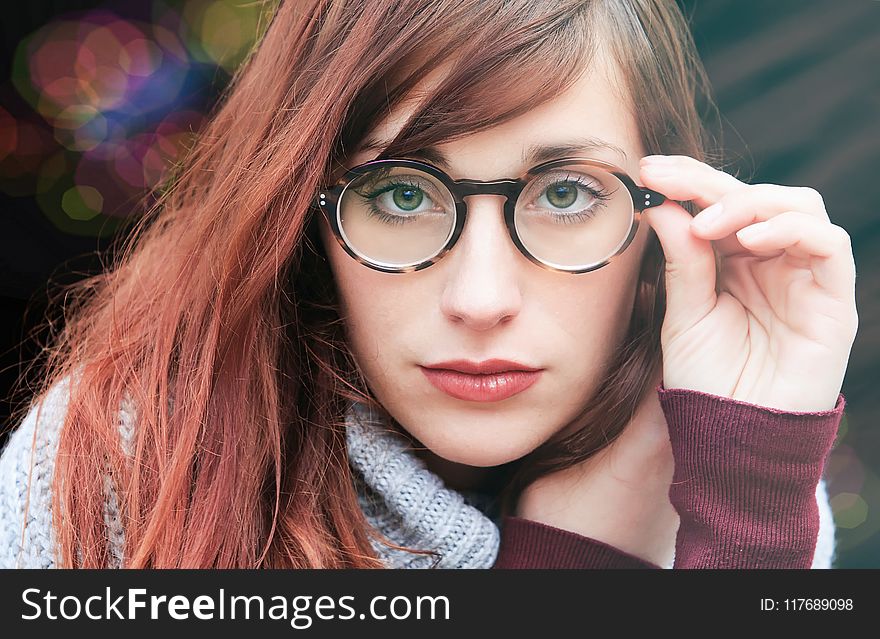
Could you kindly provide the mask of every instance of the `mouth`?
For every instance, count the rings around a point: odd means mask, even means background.
[[[443,362],[428,366],[419,366],[423,373],[432,385],[454,398],[466,401],[489,402],[501,401],[527,390],[539,380],[544,369],[524,365],[513,361],[496,359],[483,362],[473,362],[462,360]]]

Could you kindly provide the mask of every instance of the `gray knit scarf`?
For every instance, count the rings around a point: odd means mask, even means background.
[[[493,501],[476,493],[459,492],[446,487],[440,477],[426,468],[424,461],[415,455],[406,438],[381,422],[368,406],[356,402],[346,416],[349,461],[356,474],[360,505],[370,524],[395,544],[438,553],[436,557],[392,549],[375,541],[373,547],[389,568],[488,568],[494,564],[499,545],[499,527],[492,510]]]

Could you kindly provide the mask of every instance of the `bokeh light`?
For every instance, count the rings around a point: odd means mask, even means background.
[[[95,232],[95,218],[124,218],[143,213],[145,196],[162,186],[191,145],[204,120],[198,93],[211,69],[231,73],[252,48],[258,36],[257,25],[267,3],[214,0],[171,2],[152,2],[153,22],[128,19],[105,9],[67,15],[41,27],[19,42],[13,63],[12,84],[33,111],[29,119],[20,119],[0,109],[0,174],[6,194],[17,196],[37,195],[40,208],[56,225]]]
[[[18,126],[15,118],[0,106],[0,163],[15,150],[18,142]]]
[[[861,525],[867,520],[868,512],[868,506],[864,499],[857,493],[843,492],[835,495],[830,501],[832,509],[835,513],[835,521],[837,526],[844,528],[851,529]]]
[[[181,18],[179,32],[193,58],[199,62],[215,64],[229,72],[233,71],[244,59],[251,48],[260,28],[260,18],[265,8],[259,3],[245,0],[189,0],[181,4]]]
[[[0,188],[7,195],[15,197],[29,196],[36,192],[37,179],[43,162],[54,153],[58,146],[51,133],[46,127],[37,122],[19,119],[15,124],[14,143],[13,150],[4,157],[0,158]]]
[[[825,475],[827,480],[831,507],[838,530],[838,544],[841,551],[857,546],[880,532],[880,512],[869,505],[880,503],[880,477],[859,457],[856,448],[847,443],[846,437],[839,437],[839,443],[832,449],[825,468]],[[843,433],[846,415],[841,425]]]
[[[123,70],[130,76],[147,77],[156,72],[160,65],[163,57],[163,53],[157,44],[142,37],[138,37],[123,45],[119,53],[119,63]]]
[[[93,218],[99,214],[103,207],[103,197],[97,189],[89,186],[74,186],[64,192],[62,199],[62,207],[71,219],[79,219],[88,220]]]

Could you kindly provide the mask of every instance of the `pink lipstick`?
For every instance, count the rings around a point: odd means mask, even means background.
[[[504,360],[494,359],[479,363],[460,360],[439,363],[429,367],[421,366],[421,370],[434,386],[451,396],[466,401],[490,402],[504,400],[527,389],[537,382],[543,370]]]

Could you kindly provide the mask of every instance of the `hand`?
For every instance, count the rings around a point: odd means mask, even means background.
[[[641,178],[645,185],[668,196],[667,203],[645,210],[645,217],[658,236],[666,258],[667,309],[661,333],[664,387],[695,390],[787,411],[821,411],[835,408],[858,325],[855,301],[855,269],[849,234],[830,222],[821,195],[811,188],[761,184],[751,185],[687,156],[650,156],[641,160]],[[704,210],[694,218],[673,200],[692,200]],[[716,250],[721,269],[716,281]],[[707,220],[714,210],[719,217]]]
[[[660,381],[659,375],[649,386],[648,393],[636,409],[633,418],[613,442],[586,460],[573,467],[540,478],[524,489],[517,503],[517,515],[604,542],[621,550],[661,566],[670,565],[674,555],[679,516],[669,500],[669,490],[673,475],[674,465],[667,424],[655,389]]]

